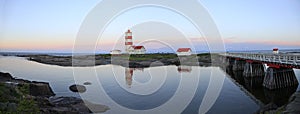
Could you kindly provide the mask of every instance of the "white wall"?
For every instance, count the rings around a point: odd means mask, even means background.
[[[191,51],[187,51],[189,52],[177,52],[177,54],[178,56],[191,55]]]
[[[121,54],[121,51],[112,51],[109,53],[113,55],[114,54]]]

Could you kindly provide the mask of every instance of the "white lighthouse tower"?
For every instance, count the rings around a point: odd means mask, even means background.
[[[129,48],[133,45],[132,38],[132,32],[128,29],[127,33],[126,31],[125,34],[125,48],[126,48],[125,50],[128,54],[129,52]]]

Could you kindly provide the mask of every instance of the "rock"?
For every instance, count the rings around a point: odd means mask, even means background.
[[[77,92],[82,93],[86,91],[86,87],[82,85],[78,85],[74,84],[75,85],[72,85],[68,88],[73,92]]]
[[[4,73],[0,72],[0,82],[3,82],[10,81],[14,78],[8,73]]]
[[[49,108],[50,112],[57,113],[89,113],[93,112],[95,113],[104,112],[110,109],[107,106],[98,104],[94,104],[87,101],[83,101],[82,99],[74,97],[52,97],[54,98],[50,98],[50,102],[56,107],[50,109]]]
[[[299,114],[300,112],[300,107],[299,109],[300,105],[300,92],[297,92],[293,94],[290,98],[289,102],[286,107],[286,110],[283,112],[286,113]]]
[[[56,106],[67,106],[73,104],[77,104],[81,102],[82,102],[82,100],[78,98],[74,97],[54,97],[49,99],[51,104],[55,105]]]
[[[0,110],[6,110],[7,108],[7,104],[9,103],[4,103],[0,102]]]
[[[66,107],[53,107],[55,108],[48,109],[47,113],[48,111],[48,113],[63,114],[77,114],[80,112],[72,111],[70,108]]]
[[[149,61],[144,61],[140,62],[141,65],[146,66],[151,66],[149,65],[153,62]]]
[[[36,96],[38,97],[34,97],[34,99],[37,103],[38,106],[43,107],[50,107],[54,106],[50,103],[49,98],[40,96]]]
[[[39,107],[40,113],[45,114],[83,114],[91,113],[92,111],[88,108],[86,104],[87,104],[93,108],[94,112],[104,112],[109,109],[107,106],[98,104],[94,104],[89,102],[85,103],[82,99],[74,97],[49,97],[55,95],[49,85],[49,83],[41,82],[31,81],[20,79],[15,79],[8,74],[4,73],[1,73],[0,75],[5,78],[5,80],[12,80],[8,82],[10,83],[4,82],[1,82],[1,84],[6,89],[2,90],[3,94],[0,97],[8,100],[4,103],[0,102],[0,113],[3,111],[16,112],[18,108],[18,104],[13,102],[18,102],[17,96],[12,96],[11,92],[12,93],[17,93],[15,92],[14,92],[16,88],[20,87],[19,91],[25,94],[21,97],[24,99],[31,99],[35,100],[34,105]],[[75,91],[82,92],[86,91],[85,87],[81,85],[73,85],[69,88],[75,90]],[[17,87],[11,86],[12,84],[11,83],[18,83]],[[38,108],[36,107],[31,107],[34,108]],[[85,83],[88,84],[90,83]],[[26,90],[29,89],[28,91]]]
[[[82,84],[87,85],[91,85],[93,83],[89,82],[85,82]]]
[[[91,110],[83,103],[85,102],[81,102],[76,104],[71,105],[71,108],[77,112],[82,112],[91,113]]]
[[[43,96],[48,97],[53,96],[55,95],[51,88],[50,89],[49,83],[39,82],[33,82],[32,84],[31,82],[29,86],[30,90],[30,95],[35,96]]]
[[[277,109],[279,107],[277,105],[271,102],[272,103],[267,104],[261,108],[258,112],[259,113],[263,113],[273,111]]]
[[[17,110],[17,104],[15,103],[8,103],[7,106],[7,111],[14,112],[18,111]]]
[[[95,104],[87,101],[84,101],[85,105],[94,113],[101,113],[106,111],[110,109],[108,106],[103,105],[99,104]]]
[[[31,83],[31,81],[22,79],[13,79],[14,82],[19,83]]]

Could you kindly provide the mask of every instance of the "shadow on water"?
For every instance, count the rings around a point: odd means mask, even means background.
[[[265,74],[261,74],[261,76],[251,77],[245,77],[242,70],[232,70],[232,67],[228,67],[224,68],[223,66],[222,70],[227,73],[229,78],[237,85],[252,99],[259,105],[262,107],[256,112],[258,113],[267,111],[272,110],[274,110],[287,104],[291,95],[296,92],[297,88],[297,86],[288,87],[279,89],[271,90],[268,89],[262,86],[263,85],[264,77]]]

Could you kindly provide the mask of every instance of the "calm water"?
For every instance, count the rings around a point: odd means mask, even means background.
[[[259,91],[251,91],[251,88],[245,86],[245,82],[236,81],[232,75],[227,75],[224,71],[217,67],[192,67],[184,66],[180,67],[174,66],[165,66],[140,69],[126,68],[120,66],[108,65],[93,67],[63,67],[52,65],[47,65],[25,60],[24,58],[14,57],[6,57],[0,56],[0,72],[10,72],[14,77],[32,80],[49,82],[57,96],[70,96],[81,97],[84,99],[94,103],[104,104],[110,107],[111,109],[105,113],[109,114],[124,113],[132,114],[135,113],[162,113],[166,114],[171,113],[182,113],[189,114],[198,113],[198,111],[209,104],[210,104],[210,100],[204,99],[206,93],[211,100],[214,95],[217,95],[216,100],[212,100],[212,104],[207,113],[254,113],[260,109],[260,105],[254,100],[258,97],[260,102],[267,103],[273,100],[268,100],[269,92],[263,90],[257,89]],[[73,84],[82,84],[85,82],[91,82],[91,85],[86,85],[87,91],[83,93],[79,94],[71,92],[68,87]],[[299,81],[300,74],[300,70],[294,70]],[[250,94],[244,91],[250,91]],[[222,84],[221,88],[217,87]],[[299,92],[299,86],[297,89]]]

